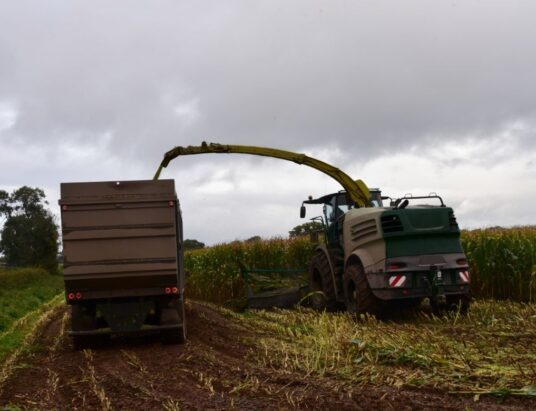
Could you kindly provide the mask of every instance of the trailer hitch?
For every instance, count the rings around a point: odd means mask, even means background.
[[[446,305],[446,296],[443,291],[443,275],[439,265],[432,265],[427,273],[423,278],[431,290],[430,304],[434,307],[440,307]]]

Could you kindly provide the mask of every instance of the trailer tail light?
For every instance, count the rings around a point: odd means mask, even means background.
[[[169,207],[173,207],[174,206],[174,202],[173,201],[169,201],[168,204]]]
[[[73,292],[69,293],[68,294],[67,296],[69,300],[71,300],[75,299],[75,293],[71,293]]]
[[[167,294],[171,294],[171,289],[170,287],[166,287],[165,289],[165,293]]]
[[[173,294],[177,294],[178,292],[178,288],[176,287],[172,287],[171,291],[172,291]]]
[[[82,298],[82,294],[79,292],[77,292],[75,296],[76,296],[76,300],[77,298],[78,300]]]
[[[400,262],[392,262],[394,263],[389,263],[386,267],[386,271],[393,271],[400,270],[406,267],[407,266],[406,263]]]
[[[467,259],[465,258],[459,258],[461,259],[457,259],[456,262],[457,265],[466,266],[467,266]]]
[[[459,272],[459,276],[463,283],[469,283],[470,280],[469,273],[468,271],[462,271],[464,272]]]
[[[63,205],[62,208],[63,211],[67,211],[68,210],[68,206],[67,205]]]

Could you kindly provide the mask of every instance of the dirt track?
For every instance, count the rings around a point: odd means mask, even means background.
[[[126,409],[160,410],[191,409],[207,410],[232,409],[246,410],[283,409],[363,409],[402,410],[425,409],[435,410],[486,409],[508,409],[517,410],[534,409],[536,402],[511,397],[500,403],[494,398],[485,398],[476,403],[469,397],[454,396],[442,392],[372,386],[356,387],[340,380],[293,374],[283,371],[259,367],[254,359],[256,349],[253,343],[254,333],[209,307],[198,303],[190,303],[188,311],[188,342],[181,346],[164,346],[153,336],[114,340],[107,347],[79,352],[74,351],[67,337],[57,340],[62,331],[64,312],[60,312],[44,329],[40,338],[43,349],[32,356],[23,358],[19,367],[3,387],[0,397],[0,406],[17,406],[24,409]]]

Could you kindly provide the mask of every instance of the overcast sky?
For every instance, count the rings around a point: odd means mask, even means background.
[[[536,5],[535,1],[390,0],[148,1],[4,1],[0,3],[0,189],[9,190],[24,185],[43,187],[56,213],[60,181],[151,179],[164,153],[176,145],[199,144],[203,141],[269,146],[307,153],[332,164],[391,195],[439,193],[454,209],[463,228],[536,223]],[[298,217],[300,202],[310,194],[316,196],[339,190],[337,183],[313,169],[277,160],[246,156],[213,154],[175,159],[161,176],[175,179],[184,214],[185,236],[209,243],[260,236],[286,235],[289,229],[303,222]]]

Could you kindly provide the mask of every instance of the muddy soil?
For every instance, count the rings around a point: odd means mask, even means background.
[[[386,386],[356,386],[334,378],[292,373],[282,370],[260,367],[255,360],[254,331],[245,328],[238,322],[223,316],[209,306],[192,302],[188,304],[188,341],[183,345],[162,345],[156,336],[114,338],[108,346],[75,352],[68,337],[58,338],[65,326],[64,312],[60,312],[42,331],[39,337],[41,349],[23,358],[16,369],[0,390],[0,409],[8,408],[59,410],[94,409],[141,410],[275,410],[298,409],[347,410],[525,410],[536,409],[536,401],[517,398],[508,398],[501,401],[495,398],[482,398],[476,403],[471,396],[461,396],[433,390],[399,389]]]

